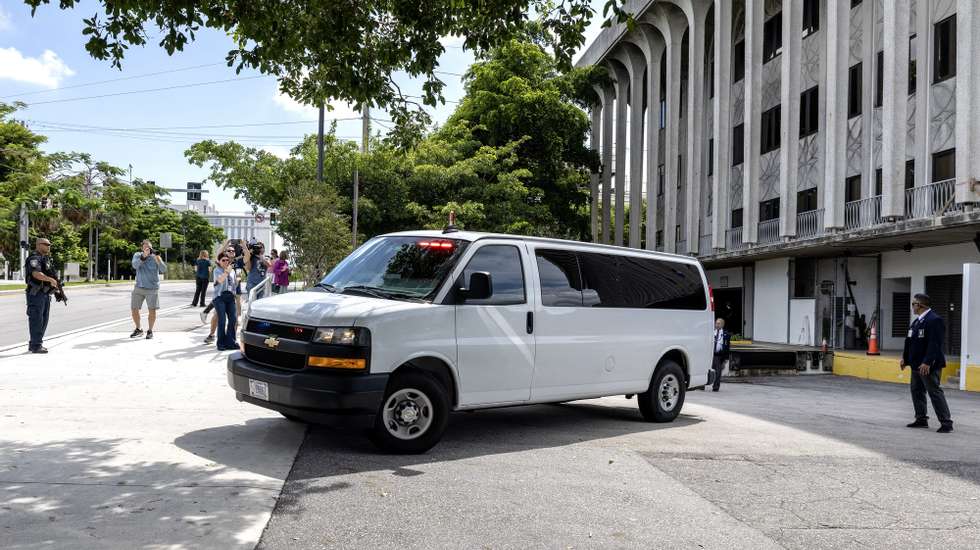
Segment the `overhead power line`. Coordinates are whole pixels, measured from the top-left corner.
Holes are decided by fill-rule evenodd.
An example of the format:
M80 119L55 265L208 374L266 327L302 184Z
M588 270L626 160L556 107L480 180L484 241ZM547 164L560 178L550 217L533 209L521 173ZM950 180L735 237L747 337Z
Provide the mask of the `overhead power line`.
M128 131L147 131L170 130L192 130L201 129L224 128L263 127L272 126L308 124L312 124L318 122L315 120L293 121L272 122L233 124L199 125L178 126L142 127L130 127L126 128L106 127L73 123L29 119L25 122L37 124L72 126L109 130ZM356 117L341 117L326 119L335 121L361 120L360 116Z
M29 103L29 106L33 106L46 104L61 103L103 98L171 90L211 85L232 82L237 82L257 79L272 78L272 75L256 75L245 77L224 79L220 80L183 84L164 87L138 90L134 90L89 96L42 101Z
M4 99L55 92L59 91L100 85L104 84L143 78L193 70L222 65L226 65L223 63L211 63L187 67L141 74L93 82L83 83L43 90L14 94L0 97Z

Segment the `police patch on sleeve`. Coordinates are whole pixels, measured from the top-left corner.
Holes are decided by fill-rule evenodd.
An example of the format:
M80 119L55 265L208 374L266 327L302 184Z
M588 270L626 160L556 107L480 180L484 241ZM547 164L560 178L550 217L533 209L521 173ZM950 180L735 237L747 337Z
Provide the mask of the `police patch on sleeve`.
M40 263L37 259L33 259L29 262L31 267L36 269L40 269Z

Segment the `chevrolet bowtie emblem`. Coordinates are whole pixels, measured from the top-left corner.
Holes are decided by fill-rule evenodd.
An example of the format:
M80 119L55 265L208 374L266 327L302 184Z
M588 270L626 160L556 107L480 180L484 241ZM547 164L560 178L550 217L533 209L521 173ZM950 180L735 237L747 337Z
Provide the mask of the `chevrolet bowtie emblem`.
M264 344L268 346L268 347L272 349L276 349L280 343L280 341L274 334L268 338L264 340Z

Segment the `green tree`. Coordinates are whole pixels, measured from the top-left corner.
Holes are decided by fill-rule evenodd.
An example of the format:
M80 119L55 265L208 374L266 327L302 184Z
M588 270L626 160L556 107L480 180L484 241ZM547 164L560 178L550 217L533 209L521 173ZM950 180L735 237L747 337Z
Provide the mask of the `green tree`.
M303 275L308 284L312 284L321 276L331 269L351 251L351 242L350 219L338 213L336 207L338 200L335 190L330 186L316 183L312 181L305 181L291 188L281 208L278 229L290 246L293 257L302 268Z
M226 62L240 71L248 67L278 77L282 91L299 101L315 106L334 98L361 105L369 102L388 110L399 127L411 126L411 121L428 120L417 100L434 107L441 100L444 83L438 76L438 58L446 50L440 39L454 35L463 37L465 47L483 52L512 37L522 34L529 17L538 17L542 30L550 36L556 58L568 68L573 54L583 43L583 33L593 15L590 0L429 0L422 2L391 2L384 0L361 0L354 2L283 0L250 0L246 2L227 0L98 0L100 7L92 17L83 20L88 54L120 68L129 46L143 46L153 37L171 55L196 39L196 31L204 26L228 34L235 46L226 54ZM422 96L417 98L402 93L392 76L401 72L422 81ZM34 14L51 0L24 0ZM81 3L75 0L59 0L61 10L75 9ZM619 0L608 0L614 7Z

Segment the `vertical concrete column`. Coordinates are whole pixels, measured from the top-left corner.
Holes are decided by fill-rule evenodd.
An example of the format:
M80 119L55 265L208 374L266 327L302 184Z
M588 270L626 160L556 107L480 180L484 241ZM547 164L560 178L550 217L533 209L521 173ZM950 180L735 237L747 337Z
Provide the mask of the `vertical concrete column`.
M977 96L980 84L980 71L975 66L980 54L980 37L976 34L980 23L980 7L975 0L957 0L957 73L956 96L956 184L955 199L956 203L971 202L980 202L980 185L974 183L974 178L980 177L980 100Z
M904 193L907 128L908 94L910 0L893 0L888 8L884 10L883 45L882 174L882 217L904 217Z
M826 95L826 104L823 123L825 142L824 154L825 168L824 202L825 214L824 224L827 229L840 228L844 227L844 191L846 168L847 116L847 93L850 29L850 0L827 0L826 43L826 67L822 89Z
M726 231L728 227L729 207L729 183L731 170L730 150L731 126L729 113L731 98L731 52L732 4L730 0L716 0L714 4L715 13L714 40L714 80L713 123L714 155L712 238L712 246L716 249L726 248Z
M689 68L687 120L687 151L686 155L687 177L685 208L685 227L681 229L686 233L687 249L676 251L681 254L696 253L699 245L700 230L700 207L702 172L701 148L705 136L702 131L704 119L703 103L704 71L705 12L696 4L688 18L688 36Z
M974 263L965 263L963 267L961 327L960 390L980 391L980 303L976 301L976 296L980 295L980 264Z
M931 169L930 122L931 88L930 79L932 60L933 27L932 22L932 2L921 0L916 2L916 77L915 147L914 161L915 165L915 187L923 186L929 184Z
M779 185L781 198L780 219L780 235L784 237L796 236L797 186L799 163L800 82L802 38L802 2L787 1L783 3L782 16L782 26L783 48L781 56L781 139Z
M629 247L640 248L641 239L643 162L644 158L643 127L643 96L645 59L641 50L631 42L624 41L614 56L627 70L629 81L629 160L629 190L630 203L629 226L630 230ZM617 216L620 211L617 207ZM617 197L622 196L617 192ZM616 243L621 245L622 241Z
M615 107L615 100L613 86L606 86L603 91L602 134L602 156L601 193L602 201L599 219L601 242L605 244L610 244L611 240L609 232L611 217L611 197L613 150L613 118Z
M623 246L625 209L626 163L627 157L626 148L628 136L628 98L630 78L625 68L618 61L610 61L609 65L615 78L615 110L616 114L615 129L615 151L614 164L615 196L614 235L612 245Z
M876 13L875 1L867 1L855 8L859 13L863 30L862 51L862 113L861 117L862 131L862 171L861 175L862 185L862 198L868 198L874 196L875 174L874 144L875 140L874 129L874 103L875 95L877 54L876 45L876 38L880 30L875 27ZM862 224L869 224L870 220L867 216L868 212L862 212Z
M748 243L757 243L758 223L758 196L760 184L761 124L761 97L763 29L764 19L764 0L745 0L745 68L744 165L743 188L743 218L742 241Z
M590 176L590 221L592 242L599 242L598 226L599 203L599 183L600 177L599 172L593 172ZM591 149L600 152L602 107L601 102L591 107L590 145ZM595 88L601 100L602 94L601 88Z
M661 99L660 84L661 59L665 49L665 43L660 34L650 25L642 23L637 25L636 34L628 38L643 51L646 71L646 109L644 125L645 136L644 140L646 169L645 173L646 187L646 231L645 238L647 250L654 250L657 219L656 195L658 174L657 169L660 162L659 150L660 122L660 105Z

